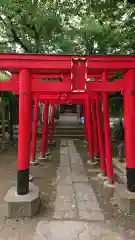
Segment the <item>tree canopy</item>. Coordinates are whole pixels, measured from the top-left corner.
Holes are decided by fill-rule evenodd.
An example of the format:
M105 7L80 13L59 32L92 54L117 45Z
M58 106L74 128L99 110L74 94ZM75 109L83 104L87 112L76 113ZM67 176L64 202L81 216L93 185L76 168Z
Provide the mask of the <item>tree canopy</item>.
M74 54L134 54L135 50L135 38L134 34L135 27L134 23L135 17L135 6L123 0L96 0L38 0L1 0L0 5L0 52L13 52L36 53L43 53Z

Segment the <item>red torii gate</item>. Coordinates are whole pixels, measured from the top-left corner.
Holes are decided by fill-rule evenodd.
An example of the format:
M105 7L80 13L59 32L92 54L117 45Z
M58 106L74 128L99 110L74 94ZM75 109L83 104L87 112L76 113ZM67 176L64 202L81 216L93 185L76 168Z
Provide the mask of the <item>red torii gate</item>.
M46 100L48 105L49 100L56 102L59 101L63 102L63 95L67 104L70 101L80 101L82 100L85 106L85 118L87 129L87 139L89 147L90 159L92 162L93 158L92 132L91 117L90 103L94 100L96 101L96 113L98 124L98 128L100 151L100 159L104 152L101 124L99 124L100 118L100 98L99 94L102 93L104 122L105 142L105 148L107 161L106 163L104 155L104 161L100 161L105 171L107 166L107 171L108 179L113 183L113 174L111 150L109 118L108 93L116 91L124 91L124 122L125 130L126 152L127 184L128 191L135 191L135 150L135 128L134 123L135 115L134 111L135 93L135 75L134 71L135 65L135 57L129 56L64 56L46 55L14 54L0 54L0 69L10 71L13 77L9 82L0 82L0 91L12 91L17 94L19 93L19 128L18 151L18 168L17 191L19 195L27 194L29 190L29 175L30 153L30 140L32 113L32 99L37 96L42 100ZM124 78L112 82L108 82L108 73L110 77L118 71L124 73ZM57 82L43 82L39 80L43 76L52 79L52 78L61 79ZM93 74L95 78L100 78L102 75L102 81L97 80L92 82L87 81ZM96 73L98 77L95 77Z

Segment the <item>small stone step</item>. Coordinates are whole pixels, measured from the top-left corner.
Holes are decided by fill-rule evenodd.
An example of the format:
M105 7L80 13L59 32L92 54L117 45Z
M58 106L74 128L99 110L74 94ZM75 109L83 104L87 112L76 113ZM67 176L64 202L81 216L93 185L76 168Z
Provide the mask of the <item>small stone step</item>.
M84 131L76 131L78 132L70 131L54 131L54 135L57 134L61 134L61 135L65 134L72 135L84 135ZM47 132L50 133L50 131ZM41 132L40 131L40 133L41 133Z
M66 131L70 132L68 131L76 133L79 132L84 132L84 129L77 128L73 129L75 128L71 129L73 128L54 128L54 131L58 132L62 132L62 134L65 130ZM50 129L47 130L50 131ZM42 130L41 128L40 130Z
M53 139L57 138L62 139L84 139L84 135L69 135L61 134L63 135L58 134L56 135L55 136L54 134Z
M79 129L83 129L85 128L81 125L68 125L70 126L66 125L55 125L55 129L70 129L75 130ZM49 125L48 129L49 129L52 127Z
M62 132L56 132L58 133L54 133L53 138L57 137L57 138L61 137L64 138L62 137L69 138L74 138L75 139L79 137L79 138L84 139L84 133L80 132L76 133L70 132L66 132L60 133ZM42 133L43 132L38 132L38 136L39 134L41 137ZM49 134L48 135L49 137Z
M55 128L57 127L53 128L58 131L62 131L65 130L69 131L69 130L77 132L75 131L84 131L84 128L65 128L67 127L63 128ZM48 128L49 131L51 128Z
M54 138L64 139L62 138L75 139L84 139L84 126L83 124L79 124L78 122L71 123L59 121L58 123L55 123L54 132L53 138L56 139ZM40 127L39 129L38 127L38 132L40 136L42 133L42 128ZM51 126L49 124L48 129L48 135L50 135L50 130Z

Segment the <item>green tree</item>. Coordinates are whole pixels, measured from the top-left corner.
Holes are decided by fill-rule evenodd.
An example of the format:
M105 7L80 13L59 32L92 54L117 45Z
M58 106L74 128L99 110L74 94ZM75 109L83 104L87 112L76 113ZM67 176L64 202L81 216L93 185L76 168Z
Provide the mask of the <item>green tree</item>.
M134 53L134 23L135 9L134 5L128 4L123 0L109 1L105 1L99 0L97 1L89 0L26 0L6 0L0 2L0 30L1 38L0 51L13 52L45 53L88 54L123 54Z
M2 38L1 42L2 46L2 52L5 45L6 47L6 51L10 51L11 49L16 52L35 53L45 52L48 53L53 51L53 46L56 40L62 33L62 28L60 16L57 11L57 7L56 1L48 1L28 0L24 1L20 0L16 1L17 0L8 0L4 2L6 3L1 3L0 10L0 22L2 34ZM8 4L8 9L7 7Z

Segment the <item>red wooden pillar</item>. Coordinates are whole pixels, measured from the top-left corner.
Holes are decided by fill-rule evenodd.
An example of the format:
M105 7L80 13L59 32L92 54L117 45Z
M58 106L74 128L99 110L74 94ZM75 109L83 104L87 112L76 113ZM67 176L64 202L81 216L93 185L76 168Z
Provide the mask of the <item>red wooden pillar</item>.
M20 195L24 195L28 193L29 191L29 176L30 156L30 148L31 132L32 112L32 104L31 83L31 76L28 70L24 69L20 71L19 78L19 125L18 146L18 164L17 185L17 193Z
M42 135L41 150L40 159L44 159L46 158L47 148L48 132L48 115L49 105L48 101L45 101L44 109L43 118L43 124Z
M127 187L129 191L134 192L135 192L135 71L133 70L129 70L125 75L125 83L126 87L124 93L124 118L125 138L125 143L126 157L126 161L127 179Z
M113 167L112 158L111 141L110 125L109 118L109 107L108 94L105 92L102 93L103 103L103 109L104 125L105 142L105 148L107 163L107 171L108 181L111 183L115 182L114 181ZM106 72L103 72L102 79L103 82L107 82L107 76Z
M91 101L90 103L89 99L87 99L85 105L85 113L86 125L87 133L88 149L91 163L92 162L94 161L94 157L93 144L93 135L92 122L91 107Z
M38 123L38 103L39 101L38 96L35 96L34 103L34 115L33 122L32 141L32 147L31 160L31 164L34 164L38 162L35 161L36 149L36 138Z
M85 113L86 109L85 105L83 105L83 109L84 121L84 128L85 138L86 142L88 142L87 139L87 127L86 124L87 126L86 119L86 114Z
M98 135L97 124L96 109L96 101L94 98L92 101L92 115L93 129L94 144L94 152L95 158L99 158L99 150Z
M106 161L105 156L105 145L103 133L102 123L101 112L100 101L100 97L101 96L97 95L96 104L96 110L97 124L98 132L99 146L100 156L100 160L102 175L105 176L107 175Z
M55 104L52 104L52 109L51 116L51 120L50 133L50 143L51 145L53 141L52 140L53 135L54 131L54 120L55 108Z

